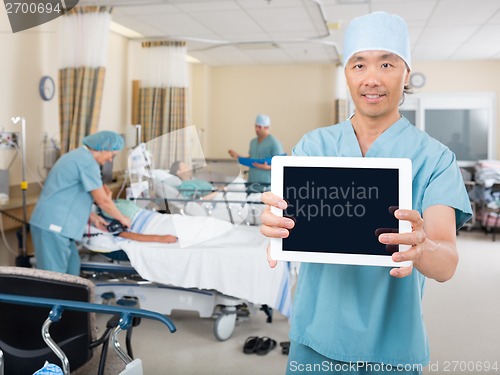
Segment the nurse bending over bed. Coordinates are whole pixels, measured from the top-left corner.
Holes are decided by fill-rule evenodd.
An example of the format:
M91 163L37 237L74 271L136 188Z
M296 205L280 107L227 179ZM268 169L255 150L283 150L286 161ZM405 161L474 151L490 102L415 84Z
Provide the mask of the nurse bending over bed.
M30 221L30 228L35 249L37 268L76 275L80 274L80 260L75 242L81 239L86 222L90 221L99 228L105 229L105 220L91 212L93 202L108 212L125 227L130 227L131 221L116 208L110 196L110 191L103 183L99 167L112 160L115 155L124 148L124 140L118 133L107 131L101 131L83 138L82 146L62 156L53 167L48 176Z

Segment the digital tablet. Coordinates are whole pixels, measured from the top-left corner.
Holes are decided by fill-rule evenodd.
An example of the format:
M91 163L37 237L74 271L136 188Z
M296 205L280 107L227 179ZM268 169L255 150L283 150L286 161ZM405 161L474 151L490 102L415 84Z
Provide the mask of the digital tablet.
M275 156L272 161L271 192L289 202L286 210L271 208L276 215L292 217L296 222L287 239L271 239L271 259L307 262L399 267L409 266L411 262L392 262L391 252L408 250L409 246L403 245L388 247L378 241L378 235L384 232L411 232L411 222L397 220L392 213L397 208L412 209L412 167L410 159L392 158Z

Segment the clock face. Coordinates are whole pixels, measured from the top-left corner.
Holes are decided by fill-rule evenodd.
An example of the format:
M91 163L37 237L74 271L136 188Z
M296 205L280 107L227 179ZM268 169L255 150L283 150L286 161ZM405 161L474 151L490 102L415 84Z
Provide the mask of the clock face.
M45 76L41 78L39 90L42 98L43 99L47 101L52 99L55 93L55 84L53 80L50 76Z
M410 85L415 88L420 88L424 86L426 82L426 78L424 75L424 74L416 72L417 73L412 73L410 76Z

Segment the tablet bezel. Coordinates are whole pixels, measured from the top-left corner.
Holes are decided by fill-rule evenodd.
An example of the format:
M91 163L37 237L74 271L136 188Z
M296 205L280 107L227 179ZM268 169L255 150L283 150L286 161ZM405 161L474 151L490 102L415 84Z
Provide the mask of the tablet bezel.
M355 168L397 169L399 182L399 208L406 209L412 209L412 165L410 159L398 158L337 157L303 156L276 156L272 158L271 192L278 196L283 198L283 175L284 167L307 167L314 168L318 167ZM319 263L361 265L395 267L411 266L411 261L399 262L394 262L390 256L359 254L315 252L307 251L289 251L283 250L281 238L271 238L270 245L270 255L273 260L280 260ZM399 220L399 233L411 233L411 222ZM271 207L271 211L276 215L282 217L284 211L275 207ZM409 250L410 245L399 245L399 251Z

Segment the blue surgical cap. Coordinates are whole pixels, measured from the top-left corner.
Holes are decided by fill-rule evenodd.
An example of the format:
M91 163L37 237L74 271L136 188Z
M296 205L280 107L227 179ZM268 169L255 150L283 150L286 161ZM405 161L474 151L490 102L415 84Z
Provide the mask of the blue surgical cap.
M351 57L358 52L376 50L387 51L395 54L402 58L410 69L411 63L410 44L408 31L406 23L400 16L383 12L375 12L370 14L358 17L352 20L345 32L343 49L344 47L343 62L345 66Z
M255 124L257 125L265 127L269 127L271 123L270 118L268 115L260 114L256 116Z
M123 149L124 145L124 140L122 136L115 132L111 131L101 131L96 133L89 135L83 138L82 143L86 146L96 151L118 151Z

